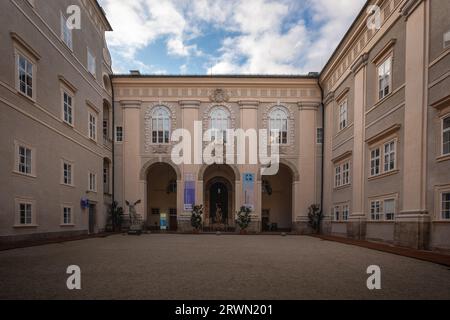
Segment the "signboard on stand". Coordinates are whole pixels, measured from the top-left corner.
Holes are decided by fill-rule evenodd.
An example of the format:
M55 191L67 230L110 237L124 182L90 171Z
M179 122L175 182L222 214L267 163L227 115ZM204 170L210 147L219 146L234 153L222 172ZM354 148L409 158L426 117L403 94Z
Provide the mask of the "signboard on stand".
M161 213L160 216L160 230L167 230L168 228L168 222L167 218L168 218L166 213Z
M192 211L195 204L195 179L194 174L190 173L189 174L185 174L184 193L184 212L188 212Z
M244 206L248 207L249 208L253 211L254 211L255 203L255 174L251 173L244 173L243 176L243 186L244 202Z

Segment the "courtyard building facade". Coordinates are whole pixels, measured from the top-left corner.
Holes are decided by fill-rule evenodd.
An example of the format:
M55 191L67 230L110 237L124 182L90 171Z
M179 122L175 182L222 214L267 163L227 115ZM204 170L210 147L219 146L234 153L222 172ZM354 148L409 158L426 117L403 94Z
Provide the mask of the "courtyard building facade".
M319 205L324 215L321 232L350 238L386 242L401 246L450 252L450 19L450 4L446 1L414 0L369 0L366 4L321 72L300 76L161 76L141 75L138 71L111 76L111 61L103 34L112 29L95 0L75 0L81 9L83 28L69 31L61 21L69 2L59 0L56 8L43 1L9 0L1 3L2 39L0 69L1 140L0 241L16 241L28 238L94 233L104 230L108 223L108 207L113 199L129 213L126 203L136 204L136 212L146 227L155 230L165 226L171 231L191 232L190 218L193 204L204 205L203 231L238 231L234 216L241 206L252 207L251 232L282 231L310 234L308 214L312 205ZM176 163L172 154L179 142L172 139L179 129L185 129L194 140L190 152L194 157L209 144L195 137L212 129L210 136L226 140L228 129L267 130L271 142L279 145L280 165L276 175L262 175L265 164L249 162L252 147L245 146L246 162ZM234 153L243 153L236 145ZM370 10L375 4L380 10Z

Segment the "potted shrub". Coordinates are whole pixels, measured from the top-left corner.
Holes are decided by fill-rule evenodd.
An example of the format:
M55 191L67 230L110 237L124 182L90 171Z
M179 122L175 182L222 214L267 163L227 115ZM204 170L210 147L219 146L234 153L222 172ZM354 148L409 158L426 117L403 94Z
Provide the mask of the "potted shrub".
M313 229L314 233L319 234L321 233L321 225L323 218L323 214L321 209L320 209L319 205L311 205L309 208L308 219L309 217L309 224L312 229Z
M240 234L247 234L247 230L251 222L251 216L250 216L252 211L249 207L242 206L239 212L237 212L236 217L236 222L237 224L240 228Z
M203 224L203 205L195 205L193 208L191 218L191 225L194 229L194 233L198 234Z

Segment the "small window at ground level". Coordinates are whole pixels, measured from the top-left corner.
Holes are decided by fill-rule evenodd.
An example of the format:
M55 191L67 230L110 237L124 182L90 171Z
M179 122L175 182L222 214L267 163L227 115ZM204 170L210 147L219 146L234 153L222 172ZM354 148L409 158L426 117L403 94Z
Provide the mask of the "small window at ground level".
M72 208L70 207L64 207L63 210L63 224L70 225L68 224L72 224Z
M441 212L441 216L443 220L450 220L450 192L447 192L442 194L442 203Z
M116 142L123 142L123 127L119 126L117 127L116 128Z
M443 126L442 141L443 155L447 155L450 154L450 116L449 116L443 119Z
M151 211L152 215L160 215L160 209L158 208L152 208Z

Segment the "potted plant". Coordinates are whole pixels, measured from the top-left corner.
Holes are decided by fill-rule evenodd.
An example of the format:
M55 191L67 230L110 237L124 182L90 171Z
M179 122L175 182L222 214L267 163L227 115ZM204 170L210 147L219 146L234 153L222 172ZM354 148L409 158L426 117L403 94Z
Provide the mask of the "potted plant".
M247 230L251 222L251 214L252 210L248 207L242 206L239 212L237 212L236 217L236 222L238 225L240 229L240 234L247 234Z
M109 230L113 232L116 232L120 230L122 226L124 215L124 213L123 208L118 205L118 202L114 201L110 206L109 211L109 222L107 228Z
M193 208L191 218L191 225L194 229L194 233L198 234L203 224L203 205L195 205Z

